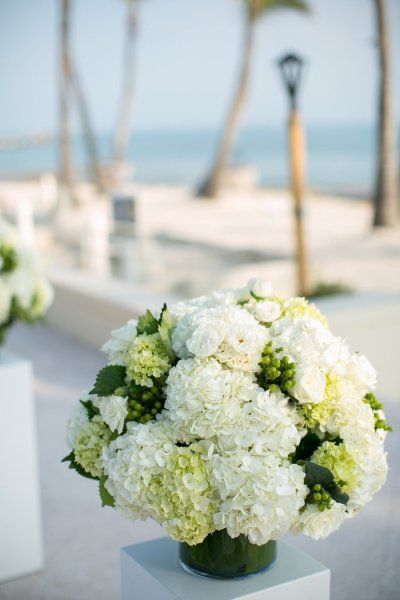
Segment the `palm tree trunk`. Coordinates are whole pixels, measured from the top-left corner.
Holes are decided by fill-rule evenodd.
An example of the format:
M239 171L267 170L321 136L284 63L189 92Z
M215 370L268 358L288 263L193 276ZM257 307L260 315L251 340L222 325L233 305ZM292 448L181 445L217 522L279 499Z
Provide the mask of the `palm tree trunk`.
M60 103L59 107L60 123L60 167L59 178L62 185L64 185L68 192L72 194L75 180L71 136L71 116L70 112L71 88L70 41L70 0L62 0L61 5L60 59L60 70L59 74L60 78L59 99Z
M390 63L390 49L389 32L385 0L374 0L377 29L379 61L379 79L378 114L378 160L374 198L374 211L373 226L392 226L397 222L399 214L396 181L395 138L395 128L393 114Z
M83 135L87 150L92 178L97 190L100 194L104 193L105 189L102 178L98 155L97 143L91 119L89 110L83 90L76 68L74 68L72 74L72 82L82 125Z
M252 56L253 54L255 31L255 20L248 16L246 20L246 27L244 41L242 63L237 86L233 99L223 130L219 143L214 163L207 178L198 190L198 196L211 198L216 197L220 188L223 176L227 166L234 145L240 118L246 98L248 88Z
M132 106L134 91L134 74L136 35L137 29L137 0L127 0L127 16L125 42L123 68L123 83L120 103L114 139L114 158L116 163L122 163L125 158L129 144Z

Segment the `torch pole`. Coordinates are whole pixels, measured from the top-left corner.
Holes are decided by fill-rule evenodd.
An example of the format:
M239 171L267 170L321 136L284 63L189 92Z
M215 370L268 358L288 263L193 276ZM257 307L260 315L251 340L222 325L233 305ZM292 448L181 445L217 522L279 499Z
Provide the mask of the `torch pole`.
M304 179L306 158L305 147L305 139L304 132L300 117L296 109L294 107L290 113L288 126L289 142L291 177L291 184L294 203L294 214L296 247L297 287L299 296L306 296L309 289L307 252L305 242L303 208L303 197L305 184Z

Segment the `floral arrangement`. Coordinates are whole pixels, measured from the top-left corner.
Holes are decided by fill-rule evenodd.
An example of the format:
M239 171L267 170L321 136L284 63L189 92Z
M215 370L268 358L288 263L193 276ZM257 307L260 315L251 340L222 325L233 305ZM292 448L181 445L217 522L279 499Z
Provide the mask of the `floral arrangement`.
M72 451L64 460L81 475L98 480L102 504L114 507L132 520L151 518L165 526L172 539L196 545L216 530L225 530L233 538L243 534L257 546L279 537L289 529L320 540L338 529L344 519L354 517L381 487L388 471L383 442L388 429L382 407L373 393L377 374L365 356L351 353L344 341L331 333L326 319L314 305L301 298L284 299L275 295L269 284L253 279L245 288L220 292L164 308L157 319L151 312L115 331L102 349L108 354L108 365L99 372L94 387L79 403L68 425L68 442Z
M14 230L8 225L0 220L0 345L1 345L9 328L15 321L20 320L31 323L44 316L53 300L53 291L51 286L44 276L38 257L32 250L23 246Z

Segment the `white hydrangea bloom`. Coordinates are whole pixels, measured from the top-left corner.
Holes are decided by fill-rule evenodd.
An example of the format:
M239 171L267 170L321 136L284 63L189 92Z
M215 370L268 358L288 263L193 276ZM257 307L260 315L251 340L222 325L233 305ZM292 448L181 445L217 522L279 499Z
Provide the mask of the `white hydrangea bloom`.
M109 364L114 365L126 365L126 355L129 347L132 341L137 335L137 320L133 319L128 321L126 325L111 332L111 338L100 349L108 355Z
M288 400L280 392L272 393L262 390L252 379L251 374L227 370L214 359L203 361L196 359L181 360L169 373L166 390L167 399L165 404L166 416L179 429L180 435L204 439L212 439L216 437L221 447L228 449L233 447L252 448L254 453L261 454L269 449L284 457L294 451L300 440L303 432L298 428L299 418L294 407L288 405Z
M319 512L318 506L314 504L308 504L304 510L300 514L298 519L291 529L295 533L302 533L316 540L324 539L338 529L342 524L346 515L346 509L345 505L336 502L332 502L332 507Z
M305 432L299 425L299 417L294 406L290 405L287 398L279 391L275 392L265 391L258 388L257 393L253 395L252 400L243 407L242 416L219 434L219 443L222 448L229 449L236 448L250 449L253 455L263 455L269 452L273 452L280 457L285 458L294 452Z
M164 421L155 421L145 425L130 425L128 433L118 438L105 449L103 455L103 462L108 479L105 486L114 498L116 508L132 519L151 517L161 524L165 523L170 534L175 540L184 540L190 544L200 543L210 533L215 529L213 519L216 508L216 494L210 485L209 465L202 457L203 449L195 447L180 447L175 444L176 439Z
M148 491L147 487L153 476L160 474L166 465L167 459L174 449L176 439L172 429L164 421L152 421L145 425L132 422L127 425L127 433L118 437L103 452L103 464L108 478L106 485L107 489L114 498L116 508L132 519L140 518L145 519L149 517L154 510L149 502Z
M207 296L202 296L189 300L179 302L169 308L172 319L175 324L186 315L196 313L199 309L208 308L214 308L224 306L232 306L236 305L237 301L235 290L228 290L216 291L211 292L211 294Z
M169 373L166 388L166 400L165 407L168 411L168 417L181 431L202 439L209 439L231 428L236 423L240 424L243 413L243 407L257 394L258 388L249 374L227 370L215 359L204 360L194 359L181 360Z
M297 517L299 509L303 506L308 489L304 484L304 472L300 466L280 461L276 455L268 453L262 456L254 456L245 451L238 450L230 452L212 454L210 459L213 477L213 482L221 497L221 507L214 517L216 529L227 529L228 534L233 538L241 534L247 535L252 543L260 545L279 537L291 526Z

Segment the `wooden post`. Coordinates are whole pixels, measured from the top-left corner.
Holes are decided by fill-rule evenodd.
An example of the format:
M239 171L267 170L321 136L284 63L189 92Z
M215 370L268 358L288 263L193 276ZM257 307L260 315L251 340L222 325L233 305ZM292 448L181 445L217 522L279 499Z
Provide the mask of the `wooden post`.
M299 115L294 108L289 116L289 144L291 171L291 181L294 204L294 212L296 247L297 279L297 293L301 296L306 296L309 290L308 263L303 220L303 198L305 183L304 179L306 158L304 133L301 121Z

